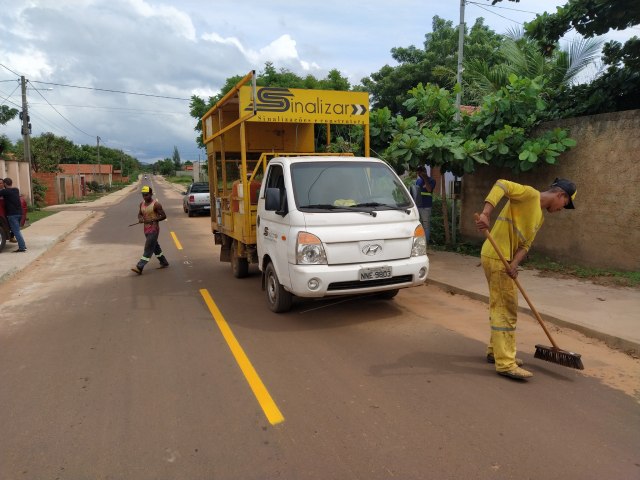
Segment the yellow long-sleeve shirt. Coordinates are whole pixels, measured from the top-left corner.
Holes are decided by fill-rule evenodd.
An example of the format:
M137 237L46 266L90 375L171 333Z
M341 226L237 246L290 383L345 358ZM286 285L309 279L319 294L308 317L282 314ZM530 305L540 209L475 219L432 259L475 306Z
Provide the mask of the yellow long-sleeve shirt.
M522 248L528 251L537 233L544 221L543 211L540 205L540 192L532 187L505 180L499 179L484 200L495 207L504 196L508 197L508 201L496 219L491 233L506 259L511 260L518 249ZM481 255L496 259L500 259L488 239L483 245Z

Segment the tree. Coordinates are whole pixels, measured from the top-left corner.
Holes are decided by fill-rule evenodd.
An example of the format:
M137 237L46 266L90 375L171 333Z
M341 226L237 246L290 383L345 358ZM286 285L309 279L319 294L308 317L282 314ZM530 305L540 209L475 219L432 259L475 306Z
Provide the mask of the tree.
M4 153L8 153L13 151L14 147L11 141L7 136L3 134L4 135L0 135L0 155L1 157Z
M160 161L159 161L154 164L154 171L162 175L168 175L166 176L172 175L175 171L175 165L171 158L166 158Z
M575 145L565 130L557 129L537 135L532 131L545 117L547 106L543 99L543 88L538 81L519 77L512 74L509 78L509 84L494 94L487 96L478 110L471 115L464 115L459 123L455 118L455 89L451 91L432 85L419 85L409 92L410 97L404 105L414 115L408 118L397 116L391 120L392 139L385 156L399 173L425 163L460 176L474 171L477 164L488 164L510 168L516 172L530 170L540 163L554 164L560 153Z
M564 86L551 97L556 108L552 113L560 117L593 114L640 108L640 98L637 93L640 89L640 40L634 36L624 44L615 41L607 42L603 48L603 62L607 71L587 85ZM610 29L621 30L640 24L640 2L627 0L569 0L564 6L558 7L555 13L538 15L533 21L525 25L526 34L538 42L540 50L546 55L551 55L556 48L557 41L572 28L588 38L607 33ZM494 0L494 4L502 0Z
M174 169L177 173L181 168L181 161L177 146L174 146L174 149L172 159L174 167Z
M66 163L71 158L74 145L72 142L64 137L57 137L52 133L48 132L32 138L30 143L32 167L35 172L56 172L60 171L59 166L60 163Z
M18 110L14 108L11 108L6 105L0 105L0 125L4 125L10 121L17 116Z
M97 145L76 145L64 137L59 137L49 132L31 138L31 145L32 167L36 172L60 172L58 165L62 163L79 164L98 164ZM140 170L141 166L137 159L119 150L101 145L100 150L100 164L109 164L116 168L121 168L130 175ZM23 140L19 140L13 149L20 161L25 161L23 154L24 149Z
M386 65L368 77L362 79L362 83L372 96L373 104L377 108L387 107L393 115L407 113L403 104L407 97L407 92L420 83L424 84L431 83L450 88L456 84L458 42L459 30L450 22L434 15L432 25L432 32L425 35L425 40L422 49L414 46L392 48L392 58L400 64L395 67ZM478 18L470 30L465 29L465 57L470 59L483 58L492 65L498 61L497 50L502 41L502 36L497 34L485 25L483 18ZM466 92L463 97L463 103L468 100Z
M550 14L546 12L537 16L533 21L526 24L527 34L541 43L547 51L552 50L559 39L572 28L585 37L591 37L607 33L610 29L623 30L640 23L640 2L628 0L569 0L564 6L558 7L556 13ZM493 0L494 4L502 0Z
M584 39L574 40L567 50L557 49L550 55L546 56L540 51L536 42L526 37L523 31L517 30L512 30L506 36L498 52L502 61L492 66L483 59L477 58L465 61L465 90L470 90L470 96L477 98L473 103L480 103L485 95L496 92L501 88L509 84L509 75L514 74L520 77L539 78L543 80L545 89L549 92L554 92L563 86L567 86L574 82L577 76L599 56L599 52L602 42L591 39Z

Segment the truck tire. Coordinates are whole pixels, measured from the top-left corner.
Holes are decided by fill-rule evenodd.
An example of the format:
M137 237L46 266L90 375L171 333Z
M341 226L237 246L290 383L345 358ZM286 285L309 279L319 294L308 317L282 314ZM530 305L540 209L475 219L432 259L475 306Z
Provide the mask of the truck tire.
M0 253L4 248L8 239L8 229L5 229L5 228L1 220L0 221Z
M377 295L378 298L386 300L390 300L394 298L399 292L399 289L392 289L394 290L389 290L382 292L378 294Z
M236 278L245 278L248 274L249 266L248 262L246 258L239 257L237 253L237 243L238 242L234 241L231 248L231 264L233 276Z
M195 214L188 205L187 210L188 217L193 217Z
M282 313L290 310L293 300L293 295L284 289L284 287L280 284L273 264L270 261L265 270L265 288L267 300L270 310L276 313Z

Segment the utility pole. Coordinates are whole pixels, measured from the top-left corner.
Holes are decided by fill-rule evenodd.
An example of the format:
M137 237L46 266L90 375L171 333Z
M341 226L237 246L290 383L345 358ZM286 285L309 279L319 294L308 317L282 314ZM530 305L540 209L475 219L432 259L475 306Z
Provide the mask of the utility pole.
M28 164L29 194L29 200L32 206L34 204L33 189L31 174L32 165L31 156L30 143L31 125L29 121L28 108L26 94L26 80L24 76L21 76L22 107L22 112L19 114L22 121L22 131L24 151L24 157Z
M460 13L459 38L457 68L457 82L459 86L459 90L456 96L456 121L460 121L460 111L462 92L462 83L463 61L463 51L465 27L464 17L465 5L465 0L460 0Z
M460 12L459 35L458 55L457 66L457 81L459 88L459 90L456 95L456 109L455 120L459 122L461 118L462 79L463 65L463 51L465 28L464 14L465 6L465 0L460 0ZM452 187L452 241L454 245L456 242L456 195ZM455 176L453 186L457 180Z
M101 178L100 165L100 149L99 151L100 143L100 138L101 137L97 136L97 153L98 171L98 178ZM101 183L98 183L98 185L101 185Z

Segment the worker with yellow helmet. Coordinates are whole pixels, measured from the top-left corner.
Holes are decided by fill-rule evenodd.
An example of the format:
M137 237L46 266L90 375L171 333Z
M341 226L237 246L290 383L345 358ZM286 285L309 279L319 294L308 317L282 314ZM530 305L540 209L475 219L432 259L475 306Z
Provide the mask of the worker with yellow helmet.
M138 222L144 224L145 244L144 251L136 266L131 269L134 272L141 275L144 268L150 260L154 253L160 262L160 268L167 268L169 264L164 255L158 242L159 230L159 222L167 218L162 206L157 200L153 198L153 189L146 185L142 187L141 192L143 199L139 206L138 217Z

